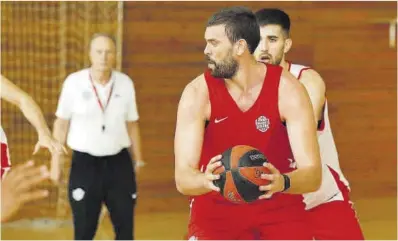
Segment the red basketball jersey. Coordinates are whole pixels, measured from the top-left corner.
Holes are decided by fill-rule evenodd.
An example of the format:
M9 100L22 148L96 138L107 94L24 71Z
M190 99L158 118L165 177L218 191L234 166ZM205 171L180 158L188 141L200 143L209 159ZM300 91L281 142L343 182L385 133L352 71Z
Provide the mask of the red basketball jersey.
M8 144L6 136L1 126L0 127L0 131L1 153L0 151L1 159L1 179L7 170L8 171L11 165L10 159L9 156Z
M278 93L282 67L271 65L267 65L267 70L263 85L259 95L252 107L245 112L241 111L227 89L223 79L214 78L209 71L205 72L205 77L208 88L211 107L211 115L205 131L201 157L199 167L203 172L211 158L236 145L249 145L261 151L273 165L283 173L292 171L295 167L295 163L291 149L286 128L283 124L279 113L278 102ZM246 206L257 206L263 210L269 209L273 209L289 205L303 205L302 200L302 196L279 193L273 195L271 199L265 200L259 200L249 204L236 204ZM207 199L206 204L213 201L219 204L224 202L227 206L234 205L227 201L219 192L212 192L207 194L194 198L197 205L201 205L195 200L203 199Z

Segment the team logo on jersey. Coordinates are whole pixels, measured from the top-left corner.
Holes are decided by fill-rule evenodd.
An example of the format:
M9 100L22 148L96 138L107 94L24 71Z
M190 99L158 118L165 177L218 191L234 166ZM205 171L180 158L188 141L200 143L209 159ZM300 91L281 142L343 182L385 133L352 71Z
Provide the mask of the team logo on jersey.
M268 118L264 116L262 116L258 117L255 121L256 127L259 131L264 132L265 132L269 129L270 123L269 119Z
M228 116L223 118L217 119L217 117L214 121L216 124L221 122L227 119L228 117Z

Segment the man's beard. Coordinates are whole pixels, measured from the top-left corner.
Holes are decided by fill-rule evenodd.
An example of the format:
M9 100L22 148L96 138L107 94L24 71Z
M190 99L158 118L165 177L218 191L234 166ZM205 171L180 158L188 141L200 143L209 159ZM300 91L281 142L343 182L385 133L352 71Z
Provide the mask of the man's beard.
M230 79L235 75L237 71L239 66L238 62L229 55L226 59L226 60L221 63L217 63L213 61L208 57L207 58L208 64L212 64L214 65L214 69L212 69L211 74L213 77L218 78Z

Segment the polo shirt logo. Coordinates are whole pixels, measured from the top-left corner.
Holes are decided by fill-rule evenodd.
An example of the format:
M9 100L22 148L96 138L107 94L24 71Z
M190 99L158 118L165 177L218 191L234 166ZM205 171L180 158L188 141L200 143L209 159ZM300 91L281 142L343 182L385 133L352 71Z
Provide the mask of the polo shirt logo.
M73 190L72 193L72 198L76 201L80 201L84 198L85 194L85 191L81 188L77 188Z

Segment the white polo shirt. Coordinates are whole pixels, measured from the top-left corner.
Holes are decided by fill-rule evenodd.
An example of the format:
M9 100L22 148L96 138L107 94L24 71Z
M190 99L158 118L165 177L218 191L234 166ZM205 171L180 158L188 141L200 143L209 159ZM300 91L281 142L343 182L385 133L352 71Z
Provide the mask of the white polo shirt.
M131 145L126 123L128 121L137 121L139 118L137 109L135 91L133 81L126 75L117 71L112 72L111 80L104 86L94 82L98 95L105 109L105 114L101 109L91 81L89 69L83 69L83 70L70 74L63 83L62 91L59 100L56 115L58 118L70 120L70 125L67 140L67 145L74 150L88 153L94 156L103 156L116 154ZM110 99L108 105L106 104L110 93L111 93ZM111 94L112 85L113 89Z

